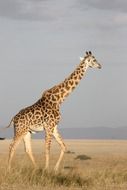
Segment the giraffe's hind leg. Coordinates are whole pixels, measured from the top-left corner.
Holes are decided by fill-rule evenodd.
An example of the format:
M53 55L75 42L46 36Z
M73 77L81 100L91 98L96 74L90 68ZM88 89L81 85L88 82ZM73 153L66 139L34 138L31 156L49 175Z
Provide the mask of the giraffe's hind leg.
M34 166L35 168L36 164L33 156L31 145L31 134L29 131L23 138L24 142L25 150L28 155Z
M56 173L62 160L64 155L64 153L66 149L65 144L63 142L62 138L59 133L57 129L57 126L55 126L54 130L53 135L60 146L61 148L61 152L58 160L56 164L54 169L55 171Z
M45 153L46 161L45 166L45 170L48 170L49 166L49 159L50 149L52 137L52 130L46 130L45 133Z
M20 136L15 136L12 141L9 147L9 153L8 166L8 170L10 170L11 166L12 159L14 155L16 149L22 138L21 134Z

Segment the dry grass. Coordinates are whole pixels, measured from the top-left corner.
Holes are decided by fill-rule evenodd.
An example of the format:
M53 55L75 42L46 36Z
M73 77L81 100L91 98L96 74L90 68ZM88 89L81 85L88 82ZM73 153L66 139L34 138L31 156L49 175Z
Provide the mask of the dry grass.
M69 152L75 152L75 154L66 153L63 163L61 164L61 168L58 174L54 174L53 167L57 159L59 151L59 147L53 142L53 148L51 152L51 164L50 171L47 173L43 171L44 165L44 155L41 154L44 144L41 140L33 140L33 148L35 153L35 157L39 168L33 169L32 165L27 157L23 154L23 149L22 144L18 147L17 153L13 160L13 164L11 172L9 173L6 171L8 146L11 141L0 141L0 190L20 190L24 188L28 190L53 190L51 189L60 190L80 190L78 189L87 190L127 190L127 141L92 141L78 140L66 141L66 143L69 147ZM91 159L75 159L76 157L78 158L81 156L85 156Z

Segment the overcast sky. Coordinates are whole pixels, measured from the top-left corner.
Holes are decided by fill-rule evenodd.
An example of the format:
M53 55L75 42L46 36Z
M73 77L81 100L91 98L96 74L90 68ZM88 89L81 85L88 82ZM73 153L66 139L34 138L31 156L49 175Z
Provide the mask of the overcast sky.
M42 92L60 82L72 72L79 63L79 56L83 56L86 50L91 50L97 59L102 65L102 69L89 69L79 85L63 104L61 108L62 116L60 127L82 127L105 126L115 127L127 125L127 60L127 1L123 0L114 0L110 1L100 0L39 0L0 0L0 90L0 125L5 126L9 123L12 117L21 109L32 104L41 97Z

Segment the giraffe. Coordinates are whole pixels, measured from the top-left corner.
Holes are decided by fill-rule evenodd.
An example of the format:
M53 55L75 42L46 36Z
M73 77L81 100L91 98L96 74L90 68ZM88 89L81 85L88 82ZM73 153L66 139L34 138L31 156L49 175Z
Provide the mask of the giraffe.
M49 162L50 150L52 138L54 135L54 137L60 146L61 147L61 151L58 159L55 166L54 170L57 171L65 153L66 149L65 145L59 132L57 127L61 118L60 110L60 106L61 104L65 99L76 87L86 72L89 67L94 68L101 68L101 66L91 52L89 51L90 52L86 52L85 56L82 58L80 58L80 62L76 69L75 69L71 75L62 82L59 84L43 92L42 96L37 102L30 106L23 109L13 117L9 125L7 128L13 125L14 129L14 136L12 141L9 147L9 151L8 168L10 171L12 159L14 155L17 146L21 140L24 140L25 150L28 155L34 166L36 166L36 165L32 151L31 144L31 133L40 132L44 130L45 132L45 170L48 170L49 166Z

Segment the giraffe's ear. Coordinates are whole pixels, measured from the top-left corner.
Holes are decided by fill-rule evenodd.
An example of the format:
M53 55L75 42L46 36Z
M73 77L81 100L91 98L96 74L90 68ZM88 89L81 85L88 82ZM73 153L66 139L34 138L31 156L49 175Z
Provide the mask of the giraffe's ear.
M92 55L92 53L93 52L89 51L89 55Z
M80 57L80 61L83 61L85 59L82 57Z
M86 55L88 55L89 54L86 50Z

